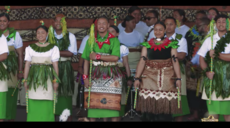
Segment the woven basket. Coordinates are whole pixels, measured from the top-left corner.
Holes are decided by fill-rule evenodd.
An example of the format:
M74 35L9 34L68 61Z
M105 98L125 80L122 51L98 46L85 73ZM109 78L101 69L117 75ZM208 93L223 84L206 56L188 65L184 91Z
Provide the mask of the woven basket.
M207 117L209 118L204 118L200 120L203 122L218 122L218 119L216 119L212 116Z

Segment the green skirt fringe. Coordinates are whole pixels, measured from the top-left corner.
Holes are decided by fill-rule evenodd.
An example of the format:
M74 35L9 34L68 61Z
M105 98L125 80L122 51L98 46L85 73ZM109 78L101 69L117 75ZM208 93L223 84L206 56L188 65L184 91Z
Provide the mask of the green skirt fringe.
M35 91L38 86L43 86L47 91L47 85L48 87L47 82L48 78L52 79L50 80L52 81L55 77L59 82L60 80L55 71L56 70L54 70L52 65L31 65L28 75L27 82L29 89L31 89L33 84L33 86Z
M1 82L3 80L9 80L10 78L10 74L5 67L4 68L3 62L0 62L0 78Z
M70 111L70 115L72 115L72 96L58 96L57 100L56 107L55 115L61 115L64 109L69 109Z
M59 69L59 77L61 81L60 85L59 83L58 91L58 95L65 96L73 95L74 93L74 83L75 79L74 76L74 71L71 64L71 61L59 61L58 65Z
M15 92L14 92L14 88L8 88L7 97L7 102L6 107L7 105L6 112L6 119L11 120L11 119L15 119L16 115L17 106L18 92L18 87ZM13 91L14 93L14 94L12 97Z
M42 122L46 121L53 122L55 121L55 116L53 112L53 105L54 101L52 100L40 100L28 99L28 109L27 118L27 122L42 121Z
M6 60L3 61L3 63L7 66L7 70L8 72L14 74L12 75L16 75L18 68L18 57L16 55L15 51L10 51L8 56Z
M222 96L223 99L229 97L230 95L230 71L230 63L225 61L219 60L220 59L213 61L213 72L215 72L215 75L213 76L211 92L212 94L215 89L216 97L219 98L217 97ZM203 73L204 77L203 82L203 87L205 88L205 92L207 96L208 98L210 94L209 90L210 86L210 81L208 77L207 77L205 73ZM210 62L209 52L208 52L205 59L206 59L206 62ZM209 68L210 70L210 67Z
M7 104L6 106L7 102L7 92L0 92L0 119L6 119L6 108Z

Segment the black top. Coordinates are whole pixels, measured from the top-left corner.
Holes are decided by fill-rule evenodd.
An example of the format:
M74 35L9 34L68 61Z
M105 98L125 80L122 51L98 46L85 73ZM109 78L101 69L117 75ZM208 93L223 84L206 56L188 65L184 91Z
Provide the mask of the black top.
M185 38L187 41L188 55L187 54L186 59L190 61L192 58L193 53L195 45L195 43L199 41L198 38L192 39L194 38L191 34L190 36L190 31L188 31L185 36ZM203 36L202 39L204 38Z
M161 60L162 58L162 60L171 58L171 47L167 48L163 49L162 47L160 52L158 49L157 49L155 52L153 47L153 49L149 48L147 48L147 56L149 60L157 59Z

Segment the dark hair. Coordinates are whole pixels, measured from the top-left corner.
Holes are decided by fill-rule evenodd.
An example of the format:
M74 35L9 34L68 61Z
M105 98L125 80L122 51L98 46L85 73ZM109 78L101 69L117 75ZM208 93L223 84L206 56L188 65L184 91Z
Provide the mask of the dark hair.
M155 10L150 10L145 14L149 13L153 13L156 18L158 19L159 15L159 13Z
M208 11L213 10L215 11L217 15L219 15L219 11L215 8L211 8L209 9L208 10Z
M160 24L166 29L166 24L165 26L164 22L160 21L157 21L154 26L157 26L155 25Z
M129 21L135 19L133 16L129 15L127 15L121 25L123 25L121 26L125 28L126 26L126 21Z
M93 21L93 24L97 19L97 17L95 17Z
M109 22L109 20L106 16L102 15L104 16L100 16L96 19L98 20L102 18L107 20L108 24Z
M221 18L226 18L227 20L228 16L224 14L220 14L215 17L215 21L216 23L218 19Z
M38 26L36 29L36 33L39 28L43 28L46 32L48 32L48 28L46 26L42 25Z
M182 21L185 22L187 20L185 16L185 11L181 9L175 9L174 12L177 11L181 17L182 15L183 17Z
M131 6L128 10L128 14L130 14L134 12L135 10L139 10L140 12L140 8L137 6Z
M205 17L204 17L200 19L201 23L203 23L205 25L209 25L211 20L209 18Z
M204 10L200 10L196 12L196 16L198 13L203 14L206 16L206 12Z
M114 28L116 32L119 33L119 31L118 27L114 25L110 25L111 28L112 26L113 30Z
M9 22L10 20L9 15L8 14L3 12L3 13L0 14L0 18L1 17L5 16Z
M171 19L176 23L174 24L178 24L176 22L176 19L173 17L166 17L164 21L164 23L167 19Z

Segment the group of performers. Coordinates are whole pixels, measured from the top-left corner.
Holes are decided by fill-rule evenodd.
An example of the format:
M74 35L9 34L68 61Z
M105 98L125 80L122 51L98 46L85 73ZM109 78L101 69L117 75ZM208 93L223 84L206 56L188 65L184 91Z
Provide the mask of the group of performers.
M25 50L25 56L23 61L23 45L22 40L18 32L13 28L9 28L9 7L6 13L0 13L0 42L2 45L0 52L0 121L8 120L12 121L15 119L16 113L18 90L18 85L22 82L26 90L27 116L27 121L55 121L55 116L60 116L64 109L69 109L71 114L68 118L68 121L72 121L72 97L74 93L74 82L75 80L73 68L71 64L71 56L80 54L78 69L79 77L79 86L84 86L84 97L82 103L87 110L86 120L93 122L100 118L107 122L109 118L115 122L120 120L130 108L130 102L134 102L134 108L141 116L141 121L183 121L185 118L188 121L199 121L207 112L220 120L230 121L230 112L227 107L230 107L229 94L230 86L228 80L228 72L230 57L230 48L229 21L228 16L219 13L217 9L213 8L209 9L207 15L204 10L196 12L195 21L195 25L190 28L185 25L186 19L184 10L178 9L173 11L173 17L167 17L160 22L158 12L154 10L150 10L146 13L144 18L145 22L141 21L141 12L138 6L133 6L128 9L128 14L122 23L111 25L108 18L104 16L95 18L90 28L90 33L85 36L78 51L77 46L76 37L71 33L67 31L67 23L63 14L57 14L52 25L48 28L42 20L41 25L36 28L36 35L38 42L29 45ZM135 91L135 96L134 101L131 101L130 92L133 88ZM219 119L222 115L223 119Z

